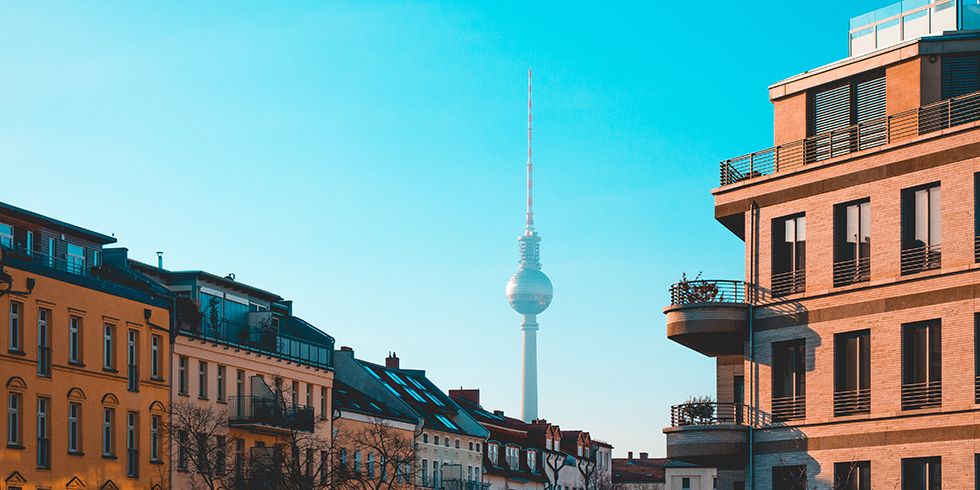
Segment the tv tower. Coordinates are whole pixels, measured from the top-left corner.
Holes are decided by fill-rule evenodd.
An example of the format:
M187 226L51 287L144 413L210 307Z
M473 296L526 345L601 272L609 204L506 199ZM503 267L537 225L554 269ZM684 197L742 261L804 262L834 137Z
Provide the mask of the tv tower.
M526 422L530 422L538 418L536 335L538 329L537 316L548 307L553 297L553 287L551 281L541 270L540 255L540 237L534 228L532 192L533 188L532 139L532 118L531 87L532 73L529 68L528 75L528 150L526 168L527 175L526 218L524 233L519 238L520 261L518 272L511 277L506 287L506 295L509 303L513 309L523 316L521 327L523 334L522 380L522 419Z

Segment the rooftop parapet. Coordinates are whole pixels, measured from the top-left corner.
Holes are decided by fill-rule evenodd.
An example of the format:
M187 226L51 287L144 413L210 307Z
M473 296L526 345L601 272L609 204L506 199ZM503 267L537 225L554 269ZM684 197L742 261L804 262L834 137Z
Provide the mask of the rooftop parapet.
M848 35L848 56L858 56L882 48L920 37L951 31L980 29L980 5L967 5L965 0L907 0L901 2L897 2L850 19Z

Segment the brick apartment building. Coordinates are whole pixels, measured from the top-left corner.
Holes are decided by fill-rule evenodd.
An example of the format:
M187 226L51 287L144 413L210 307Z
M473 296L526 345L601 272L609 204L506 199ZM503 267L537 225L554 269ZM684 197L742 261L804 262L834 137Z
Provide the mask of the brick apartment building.
M713 402L673 406L667 434L667 457L717 469L718 489L893 488L933 490L979 488L980 474L980 333L978 329L980 262L980 37L980 12L975 2L944 0L901 4L852 20L849 38L850 57L776 83L768 89L774 109L774 147L722 162L720 186L714 190L716 219L745 242L745 279L729 281L686 281L673 285L667 309L667 337L716 360L717 399Z

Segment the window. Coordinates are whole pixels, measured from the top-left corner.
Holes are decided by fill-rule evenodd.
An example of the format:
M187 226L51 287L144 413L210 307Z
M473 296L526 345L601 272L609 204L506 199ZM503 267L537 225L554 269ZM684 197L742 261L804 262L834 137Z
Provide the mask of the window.
M929 457L927 458L911 458L902 460L902 490L941 490L941 457Z
M104 324L103 347L103 369L108 370L114 370L114 353L113 346L114 326L109 324Z
M472 481L473 479L473 467L470 465L468 465L467 468L467 481Z
M805 465L797 465L795 466L775 466L772 470L772 486L773 490L807 490L807 471Z
M7 420L7 445L13 447L22 447L21 430L21 413L22 399L20 393L8 393Z
M85 261L85 248L78 245L68 243L67 246L66 265L68 272L79 274L86 272Z
M156 379L160 379L161 363L161 354L160 350L162 341L161 336L153 334L155 335L151 335L151 378Z
M805 291L805 259L806 219L804 214L791 216L772 220L772 263L771 292L773 296L781 296Z
M138 477L138 469L139 465L138 456L138 414L134 412L127 412L127 476L135 478Z
M35 234L31 231L26 231L26 254L29 256L33 256L34 241L33 239Z
M80 453L80 427L81 405L73 402L68 405L68 425L67 429L68 441L68 453Z
M223 402L226 400L225 377L225 366L221 365L217 365L217 400Z
M217 435L215 438L215 475L224 475L226 471L226 437L223 435Z
M150 447L150 460L153 462L160 462L160 446L161 442L160 438L161 418L159 415L151 415ZM223 447L219 446L219 451ZM218 459L221 461L222 457Z
M460 441L459 439L455 439L454 444L455 448L460 448Z
M941 331L939 319L924 322L902 325L902 409L906 410L941 406Z
M178 367L178 394L187 396L188 392L188 358L185 356L179 356Z
M321 418L325 420L328 416L327 411L327 400L328 400L326 387L320 387L320 408Z
M57 254L56 242L54 238L48 238L48 265L54 268Z
M22 338L21 323L22 307L21 303L11 301L9 304L9 337L8 350L17 353L22 353Z
M871 490L871 466L870 461L853 462L834 463L834 483L833 488L841 490Z
M433 437L434 445L439 445L440 441L440 439L438 435L434 435Z
M422 459L421 464L421 476L422 486L428 486L429 480L428 459Z
M971 54L943 55L941 66L941 96L944 100L980 91L980 56L971 52Z
M527 453L528 466L532 472L537 472L537 462L536 451L532 450L528 450Z
M488 458L493 466L499 466L498 447L496 444L488 444L487 449L488 447Z
M690 490L691 488L691 479L688 477L683 477L681 480L681 489L684 490Z
M51 377L51 363L52 361L50 348L49 327L49 319L51 314L50 310L42 308L38 310L38 361L37 372L38 376Z
M901 202L902 212L901 216L902 226L901 272L903 275L917 273L925 270L941 268L941 192L939 182L903 190Z
M0 246L7 248L13 248L13 240L14 230L12 226L0 222Z
M450 447L450 439L447 437L444 438L444 444L446 448Z
M244 406L245 386L245 375L244 371L240 369L236 371L236 415L240 416L243 414Z
M95 267L99 267L101 264L100 251L96 250L92 250L92 266Z
M835 390L834 395L834 414L839 416L870 412L871 387L870 382L870 330L860 331L834 335Z
M801 419L805 417L805 343L803 339L772 343L772 374L773 378L772 389L772 416L781 420Z
M374 457L373 453L368 453L366 459L367 477L373 479L375 476Z
M103 441L102 448L102 456L114 456L114 408L103 408L103 424L102 437Z
M886 80L884 71L877 70L840 82L819 88L809 93L808 102L809 107L807 151L807 162L823 160L856 151L886 144L886 127L883 119L886 114ZM860 130L853 125L861 124Z
M50 442L48 422L47 417L50 404L50 400L46 398L38 398L37 407L37 421L36 425L37 431L37 438L36 459L38 468L50 468Z
M838 205L834 209L834 220L835 224L834 237L834 255L833 276L834 286L841 286L870 280L870 254L871 206L869 198L854 202Z
M69 323L69 362L75 364L81 364L82 360L81 343L81 318L72 316Z
M474 444L471 440L468 444L468 449L471 451L475 450L474 449Z
M347 464L347 453L346 449L342 448L341 448L339 452L339 458L340 464L342 468L346 468Z
M298 401L299 393L299 383L296 381L292 381L291 386L291 401L293 406L295 407L299 405Z
M354 451L354 473L359 475L361 471L361 455L360 451Z
M511 469L518 469L519 461L519 448L512 446L505 446L505 454L508 465Z
M429 441L429 436L427 433L423 433L423 443L428 443Z
M475 451L480 452L481 450L481 445L480 443L476 443L475 447Z
M208 367L207 362L199 360L198 362L199 370L199 377L198 382L199 392L198 397L202 399L208 399Z
M138 346L138 331L129 329L127 341L127 368L128 390L132 392L139 392Z
M180 430L177 434L178 443L177 444L177 469L180 471L186 471L188 468L188 462L186 449L188 441L188 434L186 430Z
M313 404L313 388L311 384L307 383L306 385L306 407L312 410Z

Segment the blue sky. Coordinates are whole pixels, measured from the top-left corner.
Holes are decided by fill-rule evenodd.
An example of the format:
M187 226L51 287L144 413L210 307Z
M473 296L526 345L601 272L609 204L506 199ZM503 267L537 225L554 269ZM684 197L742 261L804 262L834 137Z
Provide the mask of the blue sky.
M163 249L167 268L234 272L240 280L295 300L295 311L371 361L394 349L406 367L424 368L439 386L481 388L485 406L520 415L520 320L504 301L504 284L517 267L517 237L522 230L527 67L535 70L536 225L542 236L543 267L555 284L555 301L539 320L540 415L613 443L621 456L630 450L662 455L670 406L691 395L714 393L713 361L665 339L662 307L668 302L667 287L684 272L720 278L742 277L742 243L714 220L710 190L717 185L719 160L767 147L773 138L768 84L845 56L847 20L885 2L836 0L819 3L751 2L725 7L709 2L669 8L654 3L400 2L11 2L0 5L0 165L4 183L1 200L118 237L134 258L150 262Z

